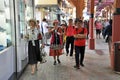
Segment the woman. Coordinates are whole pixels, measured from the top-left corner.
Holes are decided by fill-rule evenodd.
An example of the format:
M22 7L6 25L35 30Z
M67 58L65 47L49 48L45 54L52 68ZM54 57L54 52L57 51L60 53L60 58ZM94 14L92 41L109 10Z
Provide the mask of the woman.
M57 59L58 63L62 63L61 62L59 58L60 55L62 55L63 44L62 40L63 42L62 38L62 34L63 34L61 29L62 28L58 27L58 20L55 20L53 23L54 28L50 30L50 33L52 33L50 44L50 54L48 55L53 56L54 60L54 65L56 65L56 57L57 55Z
M65 24L61 24L61 27L63 35L62 37L63 39L63 45L65 45L66 39L65 30L66 32L67 26Z
M98 39L102 38L100 36L102 28L102 24L98 21L95 21L96 34L97 39Z
M84 53L85 53L85 42L86 42L86 37L87 37L87 29L82 27L83 26L83 21L82 20L77 20L75 22L76 23L76 26L77 28L75 28L75 30L74 30L74 38L76 39L74 40L74 45L75 45L75 61L76 61L76 65L74 66L75 68L79 69L80 67L79 65L84 66L83 61L84 60ZM79 58L79 57L81 57ZM79 56L80 55L80 56Z
M42 57L41 59L40 54L39 42L38 37L39 31L36 26L36 20L32 19L30 19L29 22L30 29L28 29L27 34L25 37L27 38L29 42L28 43L28 53L29 63L31 66L31 74L34 74L35 72L36 69L37 71L37 63L38 61L42 61Z

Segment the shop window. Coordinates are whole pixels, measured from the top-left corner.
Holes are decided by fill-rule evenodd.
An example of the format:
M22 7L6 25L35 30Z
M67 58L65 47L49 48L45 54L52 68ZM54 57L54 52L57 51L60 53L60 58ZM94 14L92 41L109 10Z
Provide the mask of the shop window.
M12 35L11 29L12 29L11 23L10 10L10 5L9 1L11 0L0 0L0 51L1 51L7 47L10 47L8 46L12 45L11 35Z
M18 1L19 7L18 6L19 10L18 8L19 12L19 21L20 31L21 39L23 39L24 37L22 36L26 34L27 26L28 26L27 23L29 19L33 18L33 7L32 0L20 0Z

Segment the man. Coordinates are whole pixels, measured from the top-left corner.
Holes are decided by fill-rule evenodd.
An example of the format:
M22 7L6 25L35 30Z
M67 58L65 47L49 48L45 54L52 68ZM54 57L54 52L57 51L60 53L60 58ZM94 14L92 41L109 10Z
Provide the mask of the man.
M112 39L112 19L111 21L110 19L109 24L106 28L105 31L105 35L107 35L106 42L108 42L109 50L110 51L111 51L111 47Z
M84 61L85 47L86 40L87 34L87 29L83 27L83 21L81 20L76 20L75 22L77 27L74 31L74 35L75 41L74 39L75 51L75 57L76 65L74 66L75 68L80 69L80 68L79 64L80 65L83 67L84 66L83 61Z
M47 45L49 45L47 42L47 34L49 34L48 31L48 27L47 20L44 18L42 21L41 26L41 30L43 37L44 35L45 45L49 46Z
M66 56L68 56L69 52L69 47L71 44L70 55L71 56L73 56L73 52L74 44L74 39L73 34L74 36L74 31L73 20L71 19L69 19L68 23L68 27L66 29L66 52L67 52Z

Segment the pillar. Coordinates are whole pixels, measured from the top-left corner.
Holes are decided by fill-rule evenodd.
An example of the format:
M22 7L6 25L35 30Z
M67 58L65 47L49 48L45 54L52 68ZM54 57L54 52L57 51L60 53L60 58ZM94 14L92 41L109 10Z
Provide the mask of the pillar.
M114 70L114 59L115 61L114 56L115 52L114 51L114 44L116 41L120 41L120 35L119 37L120 33L120 24L119 26L120 22L120 0L115 0L114 3L115 10L113 15L113 19L112 30L112 44L110 56L111 58L111 66Z
M76 8L76 18L82 18L83 16L83 10L85 6L85 1L83 0L70 0L74 5Z
M77 0L76 7L76 17L78 18L82 18L83 16L83 10L85 5L84 4L84 0Z
M91 50L95 49L95 45L94 34L93 28L94 22L94 0L91 0L90 5L90 20L89 27L90 25L89 30L89 36L90 34L89 41L89 49L93 49Z

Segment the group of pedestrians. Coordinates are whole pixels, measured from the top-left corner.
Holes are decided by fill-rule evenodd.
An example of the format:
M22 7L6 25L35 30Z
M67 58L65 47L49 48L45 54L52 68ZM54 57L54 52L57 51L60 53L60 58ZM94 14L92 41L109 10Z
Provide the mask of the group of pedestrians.
M62 23L62 27L59 27L58 25L59 21L57 20L56 19L53 23L54 26L53 29L50 30L50 31L52 34L51 40L50 43L51 41L50 52L50 56L53 56L54 60L54 65L56 65L56 57L57 55L57 59L58 63L62 63L61 62L59 58L60 55L62 55L62 53L64 46L64 38L66 38L65 44L66 56L70 55L68 56L72 57L73 56L73 52L75 48L75 61L76 63L74 67L78 69L80 69L80 65L83 66L84 66L83 61L84 61L85 47L86 40L87 36L87 27L86 29L83 25L83 21L79 19L76 19L74 23L73 20L74 19L70 19L69 18L68 23L67 27L64 23L64 26Z
M101 32L102 32L103 38L104 40L105 38L105 42L108 43L109 48L109 52L111 52L112 36L112 19L108 20L106 20L98 21L96 20L95 22L96 34L97 39L102 37L100 37Z
M42 35L42 47L48 46L46 35L47 34L51 34L50 43L49 56L53 56L54 62L53 64L56 65L57 63L60 64L61 62L59 57L63 54L63 50L65 45L66 55L67 57L69 54L71 58L73 56L73 52L75 48L75 60L76 64L75 64L74 68L80 69L80 65L83 66L85 65L83 63L85 51L85 45L87 34L87 27L86 29L83 25L83 21L79 19L76 19L74 22L73 19L69 19L68 21L68 25L64 24L64 23L60 25L59 26L60 22L58 20L54 20L53 22L53 26L52 29L48 29L48 25L45 18L44 20L43 18L43 22L40 24L38 23L40 22L33 19L30 19L29 22L30 29L27 30L27 33L25 37L26 38L28 39L28 51L29 63L31 66L31 74L34 74L37 69L37 65L38 61L42 62L42 59L40 55L41 54L40 49L38 35L40 32ZM45 27L47 28L44 28Z
M105 38L105 42L109 42L109 35L111 35L112 31L111 33L111 29L109 30L108 31L109 26L112 26L112 20L96 20L94 25L96 30L96 37L97 39L101 39L101 32L104 40Z

